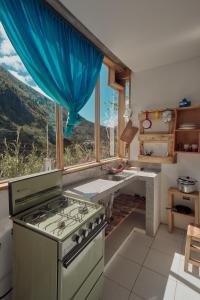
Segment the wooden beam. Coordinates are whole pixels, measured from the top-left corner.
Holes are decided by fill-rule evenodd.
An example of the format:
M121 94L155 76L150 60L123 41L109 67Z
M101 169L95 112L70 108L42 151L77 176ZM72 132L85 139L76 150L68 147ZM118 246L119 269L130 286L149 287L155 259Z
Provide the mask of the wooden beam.
M57 104L56 105L56 165L58 169L64 169L64 153L63 140L62 115L62 111L61 107Z
M118 72L122 72L126 69L123 68L119 65L114 62L109 58L106 56L104 56L103 63L107 65L108 67L113 69L117 71Z
M98 78L98 79L95 90L95 145L96 161L99 162L100 160L100 78Z
M109 66L108 79L108 85L115 89L120 90L118 91L123 91L124 89L124 87L123 86L116 82L115 77L115 71L116 73L115 69L114 69L110 67Z
M125 127L125 121L123 115L124 115L125 107L125 89L119 91L119 100L118 117L118 155L123 158L125 155L125 144L124 142L120 140L121 135Z

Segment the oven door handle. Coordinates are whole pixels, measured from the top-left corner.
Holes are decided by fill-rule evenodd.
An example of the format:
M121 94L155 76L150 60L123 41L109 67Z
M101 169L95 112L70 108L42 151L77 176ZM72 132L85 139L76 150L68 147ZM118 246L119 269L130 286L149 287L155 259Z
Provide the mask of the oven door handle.
M102 230L106 227L107 223L108 222L104 222L102 226L101 224L101 227L97 227L99 228L90 236L85 241L82 245L79 245L68 254L64 257L63 262L63 266L64 268L68 268L70 265L84 249L89 245Z

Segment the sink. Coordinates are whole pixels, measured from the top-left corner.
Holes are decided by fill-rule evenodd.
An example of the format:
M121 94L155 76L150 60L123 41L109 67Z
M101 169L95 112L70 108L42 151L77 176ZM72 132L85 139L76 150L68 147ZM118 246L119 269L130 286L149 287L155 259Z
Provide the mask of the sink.
M127 174L129 173L120 172L122 173L114 174L106 174L100 178L102 179L114 181L119 181L123 180L128 177L132 175L133 174Z
M113 181L120 181L126 178L124 177L126 176L117 175L107 174L103 176L102 175L101 179Z

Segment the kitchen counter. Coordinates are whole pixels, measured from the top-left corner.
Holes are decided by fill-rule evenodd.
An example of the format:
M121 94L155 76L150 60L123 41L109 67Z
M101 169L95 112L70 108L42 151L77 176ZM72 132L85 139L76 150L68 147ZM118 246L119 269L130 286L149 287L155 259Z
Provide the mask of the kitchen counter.
M160 185L160 172L154 171L141 171L125 170L124 172L129 174L130 176L126 177L119 181L113 181L105 179L99 178L91 178L66 187L65 191L68 193L80 198L89 200L93 202L97 202L101 200L134 181L140 180L146 182L146 231L148 235L154 236L158 228L160 221L160 205L159 201Z
M89 199L93 202L96 202L102 199L102 197L106 196L120 189L129 184L134 180L144 180L153 179L158 176L159 173L154 172L142 171L132 171L126 170L125 173L131 174L132 175L126 177L123 179L119 181L115 181L99 178L88 179L77 183L67 187L65 191L72 194L80 197L84 199Z

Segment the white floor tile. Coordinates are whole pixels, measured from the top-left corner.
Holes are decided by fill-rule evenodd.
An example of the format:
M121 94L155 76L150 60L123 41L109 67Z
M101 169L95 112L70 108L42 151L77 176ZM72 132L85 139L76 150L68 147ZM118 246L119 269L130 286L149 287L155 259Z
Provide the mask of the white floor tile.
M169 239L165 238L157 238L157 236L152 244L152 248L170 255L174 255L176 253L182 253L182 240L178 239L178 240Z
M104 286L102 300L128 300L130 292L126 289L120 286L114 282L107 278L105 278L104 281Z
M131 293L129 297L129 300L142 300L144 299L138 296L133 293Z
M142 243L142 241L141 241L138 243L135 238L130 238L132 239L128 239L126 243L120 248L119 255L120 255L135 262L139 264L143 264L144 261L147 254L150 249L145 245L148 243Z
M130 240L132 240L135 244L139 245L137 244L141 245L146 248L146 247L150 247L153 241L153 238L149 236L148 236L144 233L139 232L135 230L134 231L133 230L129 236Z
M148 300L152 299L153 300L163 300L163 298L167 281L166 277L165 277L154 272L146 268L143 268L136 281L133 291L136 295L138 295L144 299Z
M180 256L175 254L176 255L169 255L159 251L155 249L151 249L146 258L144 264L144 266L149 268L154 271L161 274L162 275L168 277L168 276L170 273L170 271L177 272L178 270L180 260Z
M175 298L175 294L176 290L177 282L173 277L169 276L167 280L167 283L165 288L164 295L162 300L173 300Z
M189 285L181 284L183 283L178 282L176 287L175 300L200 300L200 293L191 288Z
M164 224L161 224L159 227L158 231L156 235L157 238L164 238L176 240L179 239L183 239L186 234L186 231L176 228L175 227L172 233L169 233L168 228L168 226Z
M131 290L137 277L141 267L138 264L124 258L118 255L116 255L116 257L106 266L105 271L105 275L112 280L124 287L130 290Z

